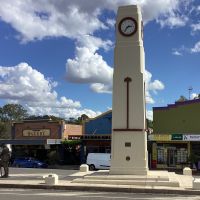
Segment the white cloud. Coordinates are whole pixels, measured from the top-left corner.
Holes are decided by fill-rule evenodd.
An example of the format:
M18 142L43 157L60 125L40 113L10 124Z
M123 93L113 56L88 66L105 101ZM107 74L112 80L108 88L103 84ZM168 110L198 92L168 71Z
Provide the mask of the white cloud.
M152 120L153 120L153 111L149 110L148 111L147 109L146 114L147 119Z
M198 97L198 94L196 93L192 93L190 97L192 99L194 99Z
M106 20L106 24L111 27L114 27L116 22L116 21L117 20L113 19L110 18Z
M193 32L200 31L200 23L196 24L192 24L191 27Z
M0 98L15 99L21 99L34 102L38 101L42 101L43 98L48 100L50 101L54 101L57 97L57 93L51 90L56 86L57 83L47 79L45 79L43 74L34 69L26 63L20 63L19 65L11 67L4 67L0 66Z
M162 27L169 26L170 28L179 27L185 26L188 20L189 20L188 17L184 16L180 17L182 16L176 16L173 12L173 14L170 15L172 16L167 16L169 17L162 19L164 18L161 18L157 19L157 22L159 22L161 26Z
M112 93L113 70L102 58L96 51L99 47L94 47L90 48L84 47L76 47L76 54L75 59L68 59L66 65L67 75L67 79L73 82L82 83L91 83L90 87L94 92L101 93ZM163 90L164 89L164 85L161 81L157 80L152 81L152 74L146 70L144 76L145 76L146 88L146 102L151 104L155 103L150 93L151 91L155 93L159 90Z
M78 42L76 49L76 54L74 59L68 59L66 65L67 77L66 77L69 81L73 82L84 83L95 83L108 84L112 81L113 69L104 61L102 56L97 53L97 51L101 48L107 50L112 47L112 42L108 40L106 41L101 40L100 38L96 38L91 36L84 36L86 37L81 37Z
M103 40L94 36L95 31L102 29L108 29L110 25L113 25L115 19L109 18L102 22L99 17L105 9L116 12L119 5L137 4L137 3L141 5L144 23L148 23L150 21L155 19L163 26L182 26L187 20L184 14L179 15L180 5L183 0L158 0L160 1L145 0L141 1L137 0L117 0L113 1L107 0L100 0L96 1L86 0L76 0L72 1L68 0L62 1L54 1L50 0L44 1L38 1L30 0L24 1L18 0L8 1L0 0L0 19L12 25L13 28L17 30L19 34L18 38L23 42L27 42L37 40L41 40L47 37L58 37L62 36L75 39L76 47L75 58L67 60L66 66L67 74L67 79L73 82L84 83L91 83L90 88L94 91L101 93L110 93L112 90L112 83L113 69L103 58L98 51L101 48L107 51L112 47L113 43L109 40ZM31 91L27 89L33 87L33 92L34 90L33 84L30 84L29 77L21 77L22 86L27 90L25 92L19 90L18 94L11 93L13 85L6 84L1 91L4 96L7 95L7 98L14 99L27 99L27 101L35 99L41 103L40 97L36 98ZM164 86L159 80L151 81L151 77L147 81L147 102L154 103L149 91L155 92L164 88ZM52 83L42 76L48 86L48 93L44 95L49 97L56 104L61 105L62 100L57 100L57 93L53 88L55 83ZM50 103L43 102L43 106L48 105ZM78 104L72 101L72 104L77 106ZM69 105L71 103L67 101Z
M100 0L96 1L86 0L76 0L54 1L50 0L42 1L29 0L25 1L17 0L8 1L0 0L0 18L4 21L12 25L12 27L20 33L19 38L24 42L35 40L40 40L47 37L58 37L62 36L70 38L79 38L80 35L91 34L100 29L108 28L104 22L100 21L99 17L105 9L116 12L119 5L139 4L142 7L143 17L145 23L155 19L163 26L168 26L172 27L177 26L183 26L187 21L186 14L183 14L186 9L181 9L183 4L185 8L189 1L181 0L161 0L157 1L147 0L117 0L113 1L107 0ZM112 25L114 23L113 19L106 19L108 26Z
M159 90L163 90L164 89L164 85L161 81L157 80L153 80L152 82L152 75L149 71L145 70L144 76L145 80L146 92L146 102L152 104L154 103L154 101L150 93L151 91L156 94L157 94L158 89Z
M176 50L174 50L173 49L172 54L178 56L182 56L183 55L180 51Z
M191 48L191 53L200 53L200 41L199 41L193 46L195 47Z
M195 42L197 43L191 48L186 47L182 45L179 49L173 49L173 52L177 52L177 54L173 53L174 55L178 55L178 54L182 55L184 52L192 54L196 53L200 53L200 41L197 41L199 42Z
M95 116L100 114L100 112L96 112L89 109L81 108L81 103L78 101L74 101L63 96L59 98L55 89L57 83L50 80L50 79L46 78L38 71L34 69L26 63L21 63L16 66L8 67L0 66L0 98L7 100L14 103L19 103L25 106L29 113L33 115L54 115L66 118L73 117L78 117L82 114L86 114L91 117L95 117Z
M94 83L90 85L91 90L98 93L112 93L112 84L106 84L98 83Z
M25 42L37 39L40 40L46 37L58 37L63 36L71 38L76 38L80 35L89 34L94 32L94 31L105 27L102 22L98 18L98 8L94 8L91 12L85 12L78 4L71 1L54 1L56 2L50 0L46 1L37 1L31 0L25 1L15 0L11 1L13 2L0 0L0 15L1 19L10 24L20 33L20 37L23 42Z

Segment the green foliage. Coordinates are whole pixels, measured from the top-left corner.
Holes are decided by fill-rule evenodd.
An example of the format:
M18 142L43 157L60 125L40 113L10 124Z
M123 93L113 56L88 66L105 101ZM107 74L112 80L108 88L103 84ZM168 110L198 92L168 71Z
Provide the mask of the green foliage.
M7 128L6 130L6 124L4 122L0 122L0 137L1 139L5 139L8 138L6 132Z
M5 122L20 121L24 119L24 118L28 116L27 110L25 110L23 106L19 104L7 104L2 107L0 107L0 121Z
M56 121L65 120L62 118L51 115L46 115L40 116L32 115L24 119L27 120L49 120Z
M199 161L200 160L200 156L193 153L192 152L188 159L189 162L191 163L195 163Z
M175 102L183 102L188 100L185 96L181 95L180 98Z
M60 161L60 157L58 152L55 150L54 151L50 151L47 155L47 160L48 164L52 165L56 164Z
M147 128L149 128L153 129L153 121L148 119L146 119L147 121Z
M75 147L76 145L80 145L81 144L81 140L65 140L61 142L62 144L70 147Z
M72 124L76 124L80 125L83 124L84 121L90 118L85 114L82 114L80 118L79 116L78 119L72 118L68 118L70 119L65 122Z

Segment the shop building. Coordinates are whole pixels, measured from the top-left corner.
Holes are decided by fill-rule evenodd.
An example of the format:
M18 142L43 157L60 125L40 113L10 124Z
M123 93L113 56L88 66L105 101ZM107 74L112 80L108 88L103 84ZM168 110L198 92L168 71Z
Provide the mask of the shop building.
M148 137L151 148L150 153L150 164L151 168L163 169L181 169L186 166L190 166L190 162L198 162L198 156L200 158L200 103L200 99L181 102L176 102L175 104L171 104L165 107L153 107L154 130L153 134ZM196 161L191 159L195 154Z
M83 143L85 150L88 154L89 152L104 153L110 153L111 149L111 143L112 123L112 111L110 110L100 115L95 118L89 119L86 121L85 122L83 126Z
M48 119L42 119L38 120L25 120L21 122L17 122L13 123L12 128L12 139L8 140L0 140L0 143L12 144L12 158L19 157L33 157L43 161L47 159L49 153L54 151L60 155L60 159L63 160L65 155L64 150L62 146L62 141L68 139L69 135L82 135L82 126L80 125L65 124L64 120L55 121Z

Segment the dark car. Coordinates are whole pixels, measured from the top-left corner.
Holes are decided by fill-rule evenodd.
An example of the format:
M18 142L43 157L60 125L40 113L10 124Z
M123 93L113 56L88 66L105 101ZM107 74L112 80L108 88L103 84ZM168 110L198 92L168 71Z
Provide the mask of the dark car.
M12 166L15 167L31 168L47 168L48 166L47 164L38 160L37 159L28 157L29 158L18 158L14 159Z

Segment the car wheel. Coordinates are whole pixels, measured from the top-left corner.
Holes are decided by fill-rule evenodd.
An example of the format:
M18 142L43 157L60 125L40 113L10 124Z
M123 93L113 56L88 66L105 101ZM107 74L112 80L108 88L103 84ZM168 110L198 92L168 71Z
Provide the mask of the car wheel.
M90 166L89 164L89 169L90 171L94 171L95 169L95 165L91 164Z

